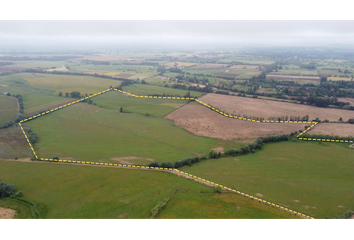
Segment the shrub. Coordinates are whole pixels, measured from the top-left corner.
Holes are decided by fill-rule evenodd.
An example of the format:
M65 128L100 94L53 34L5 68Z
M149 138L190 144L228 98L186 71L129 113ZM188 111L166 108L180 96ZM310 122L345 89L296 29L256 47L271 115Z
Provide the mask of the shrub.
M224 154L227 155L236 155L240 153L240 150L235 148L231 148L231 149L226 150Z
M348 219L353 216L354 212L349 210L348 211L344 213L344 216Z
M211 150L209 154L210 158L218 158L219 156L219 152L216 150Z
M14 185L9 184L5 182L1 182L0 185L0 198L5 197L9 197L14 194L15 187L14 186Z
M36 134L32 132L32 134L31 132L28 138L31 144L35 144L38 140L38 138Z
M173 164L171 162L167 162L167 168L173 168Z
M54 156L53 159L54 160L59 160L59 157L58 156Z
M148 166L151 167L159 167L159 163L155 161L155 162L150 163Z
M222 192L222 187L221 186L218 186L215 188L215 192L220 193Z
M150 114L148 113L146 113L145 116L150 116Z
M167 163L163 162L160 164L160 167L164 168L168 168L167 165Z

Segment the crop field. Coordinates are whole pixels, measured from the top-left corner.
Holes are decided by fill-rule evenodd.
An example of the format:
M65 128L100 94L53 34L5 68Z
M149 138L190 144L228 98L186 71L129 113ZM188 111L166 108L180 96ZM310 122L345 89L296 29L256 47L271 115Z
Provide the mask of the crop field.
M233 140L237 139L239 140L251 138L265 137L266 136L281 134L287 134L304 129L305 124L295 123L259 123L224 117L224 116L196 103L191 103L180 108L166 116L167 119L171 119L175 125L192 133L195 135L216 138L226 140Z
M354 208L354 204L352 200L354 196L353 188L354 184L352 177L354 173L354 164L353 159L354 149L348 148L349 143L342 144L315 142L304 142L284 142L267 144L261 151L243 156L237 156L205 161L183 169L183 171L217 182L254 196L259 196L268 201L275 202L292 209L312 216L318 218L333 217L346 211Z
M1 125L6 122L13 121L15 118L18 110L17 107L17 101L15 98L2 95L0 95L0 125Z
M354 99L352 98L338 98L338 101L345 102L349 102L351 106L354 106Z
M24 192L24 199L30 202L35 202L39 207L40 218L54 218L59 219L76 218L106 218L110 219L123 218L150 218L150 210L159 202L168 197L177 189L176 197L183 202L182 208L199 211L195 218L201 217L208 218L230 218L230 216L238 218L285 218L294 218L294 215L261 204L230 193L214 194L213 188L166 172L112 168L85 166L81 166L40 163L12 162L0 161L0 174L5 181L15 185L19 189ZM173 201L174 196L162 210L158 218L170 218L172 214L177 217L189 218L186 212L181 212L181 208L177 209ZM203 191L203 199L198 197ZM193 200L193 205L185 205ZM228 209L221 209L226 205ZM0 201L0 206L5 204ZM172 211L168 210L171 205ZM234 210L230 214L229 210Z
M23 70L26 69L32 68L34 69L38 67L43 68L59 68L62 66L67 64L67 62L65 61L42 61L35 60L31 61L14 61L15 66L23 68Z
M326 79L333 81L343 81L341 80L345 81L349 81L353 80L349 77L329 77Z
M353 118L353 113L352 111L337 109L325 108L327 109L307 105L297 104L267 100L247 98L235 96L230 96L210 93L200 98L200 102L201 101L225 111L231 114L241 114L241 116L244 114L248 116L264 117L266 120L270 117L275 117L277 118L283 116L298 116L302 117L308 115L309 115L309 120L312 120L318 117L322 121L326 119L330 121L338 121L342 117L343 121L348 121L348 119Z
M317 124L315 128L312 129L307 133L312 134L316 134L327 135L345 137L354 137L354 124L334 123L319 123L321 124Z
M121 107L119 100L116 106L107 104L109 109L103 108L85 103L79 103L61 110L41 117L32 121L25 123L39 136L39 140L36 145L38 154L42 157L49 157L58 156L63 159L73 158L79 160L90 160L95 161L106 160L113 161L125 160L121 157L137 158L131 163L148 165L151 161L155 160L159 162L176 161L191 156L198 156L206 154L211 150L217 141L214 139L194 136L181 129L172 125L169 120L150 116L142 116L143 112L148 112L150 107L152 114L157 116L161 115L170 109L171 112L174 108L161 105L151 107L152 101L147 101L143 106L137 106L136 101L131 107L123 107L123 113L113 109ZM102 104L104 107L108 97L102 100ZM98 101L101 96L93 99L94 102ZM124 112L126 108L132 112L130 113ZM169 100L165 104L171 104ZM145 99L139 99L143 102Z
M19 127L12 127L10 128L0 129L0 159L4 159L25 158L29 158L32 156L31 151L28 144L26 139L21 130Z

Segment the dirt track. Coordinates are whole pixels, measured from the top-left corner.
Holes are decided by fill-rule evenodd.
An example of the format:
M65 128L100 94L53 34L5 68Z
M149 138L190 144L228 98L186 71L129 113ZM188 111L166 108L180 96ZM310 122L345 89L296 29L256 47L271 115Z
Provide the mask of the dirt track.
M196 103L190 103L174 111L165 117L173 121L175 125L196 135L210 137L227 140L238 139L246 139L262 137L279 134L289 134L296 131L302 130L309 124L297 123L259 123L241 120L225 117L207 108Z

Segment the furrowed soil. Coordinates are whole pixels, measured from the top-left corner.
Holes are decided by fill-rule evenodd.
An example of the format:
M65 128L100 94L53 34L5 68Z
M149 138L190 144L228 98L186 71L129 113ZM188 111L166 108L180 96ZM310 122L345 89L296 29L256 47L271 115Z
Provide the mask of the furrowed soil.
M307 133L312 134L317 134L328 135L344 137L354 137L354 124L330 123L319 123L321 124L317 124L315 128L312 129Z
M255 138L281 134L288 134L303 129L306 124L294 123L259 123L235 119L226 117L207 108L196 103L190 103L174 111L166 116L165 118L172 120L175 125L192 133L199 136L204 136L226 140Z
M338 121L341 116L345 122L354 117L354 112L346 110L327 108L321 108L312 106L297 104L282 102L268 100L247 98L235 96L230 96L210 93L198 99L203 102L218 108L231 114L244 114L248 116L263 117L267 119L270 117L275 117L288 116L290 121L290 116L299 116L301 117L309 115L309 120L313 120L318 117L321 120Z

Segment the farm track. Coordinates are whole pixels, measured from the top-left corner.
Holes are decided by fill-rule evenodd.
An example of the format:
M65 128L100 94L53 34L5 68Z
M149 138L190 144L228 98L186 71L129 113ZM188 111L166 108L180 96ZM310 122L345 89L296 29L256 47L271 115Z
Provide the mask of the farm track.
M193 180L197 182L211 187L215 187L219 186L222 187L223 191L228 192L232 192L254 200L259 202L290 213L298 216L304 219L314 219L313 217L303 214L281 206L264 200L247 194L227 187L211 181L186 173L177 169L168 168L150 167L121 164L104 163L90 162L85 163L80 161L80 163L76 163L76 161L68 160L59 160L55 161L47 159L45 160L31 161L28 159L21 160L21 159L16 160L12 159L0 159L0 160L4 161L25 162L44 164L57 164L74 165L78 165L82 166L83 165L95 167L121 168L126 169L133 169L138 170L138 169L150 171L155 171L166 172L174 174L178 176Z

